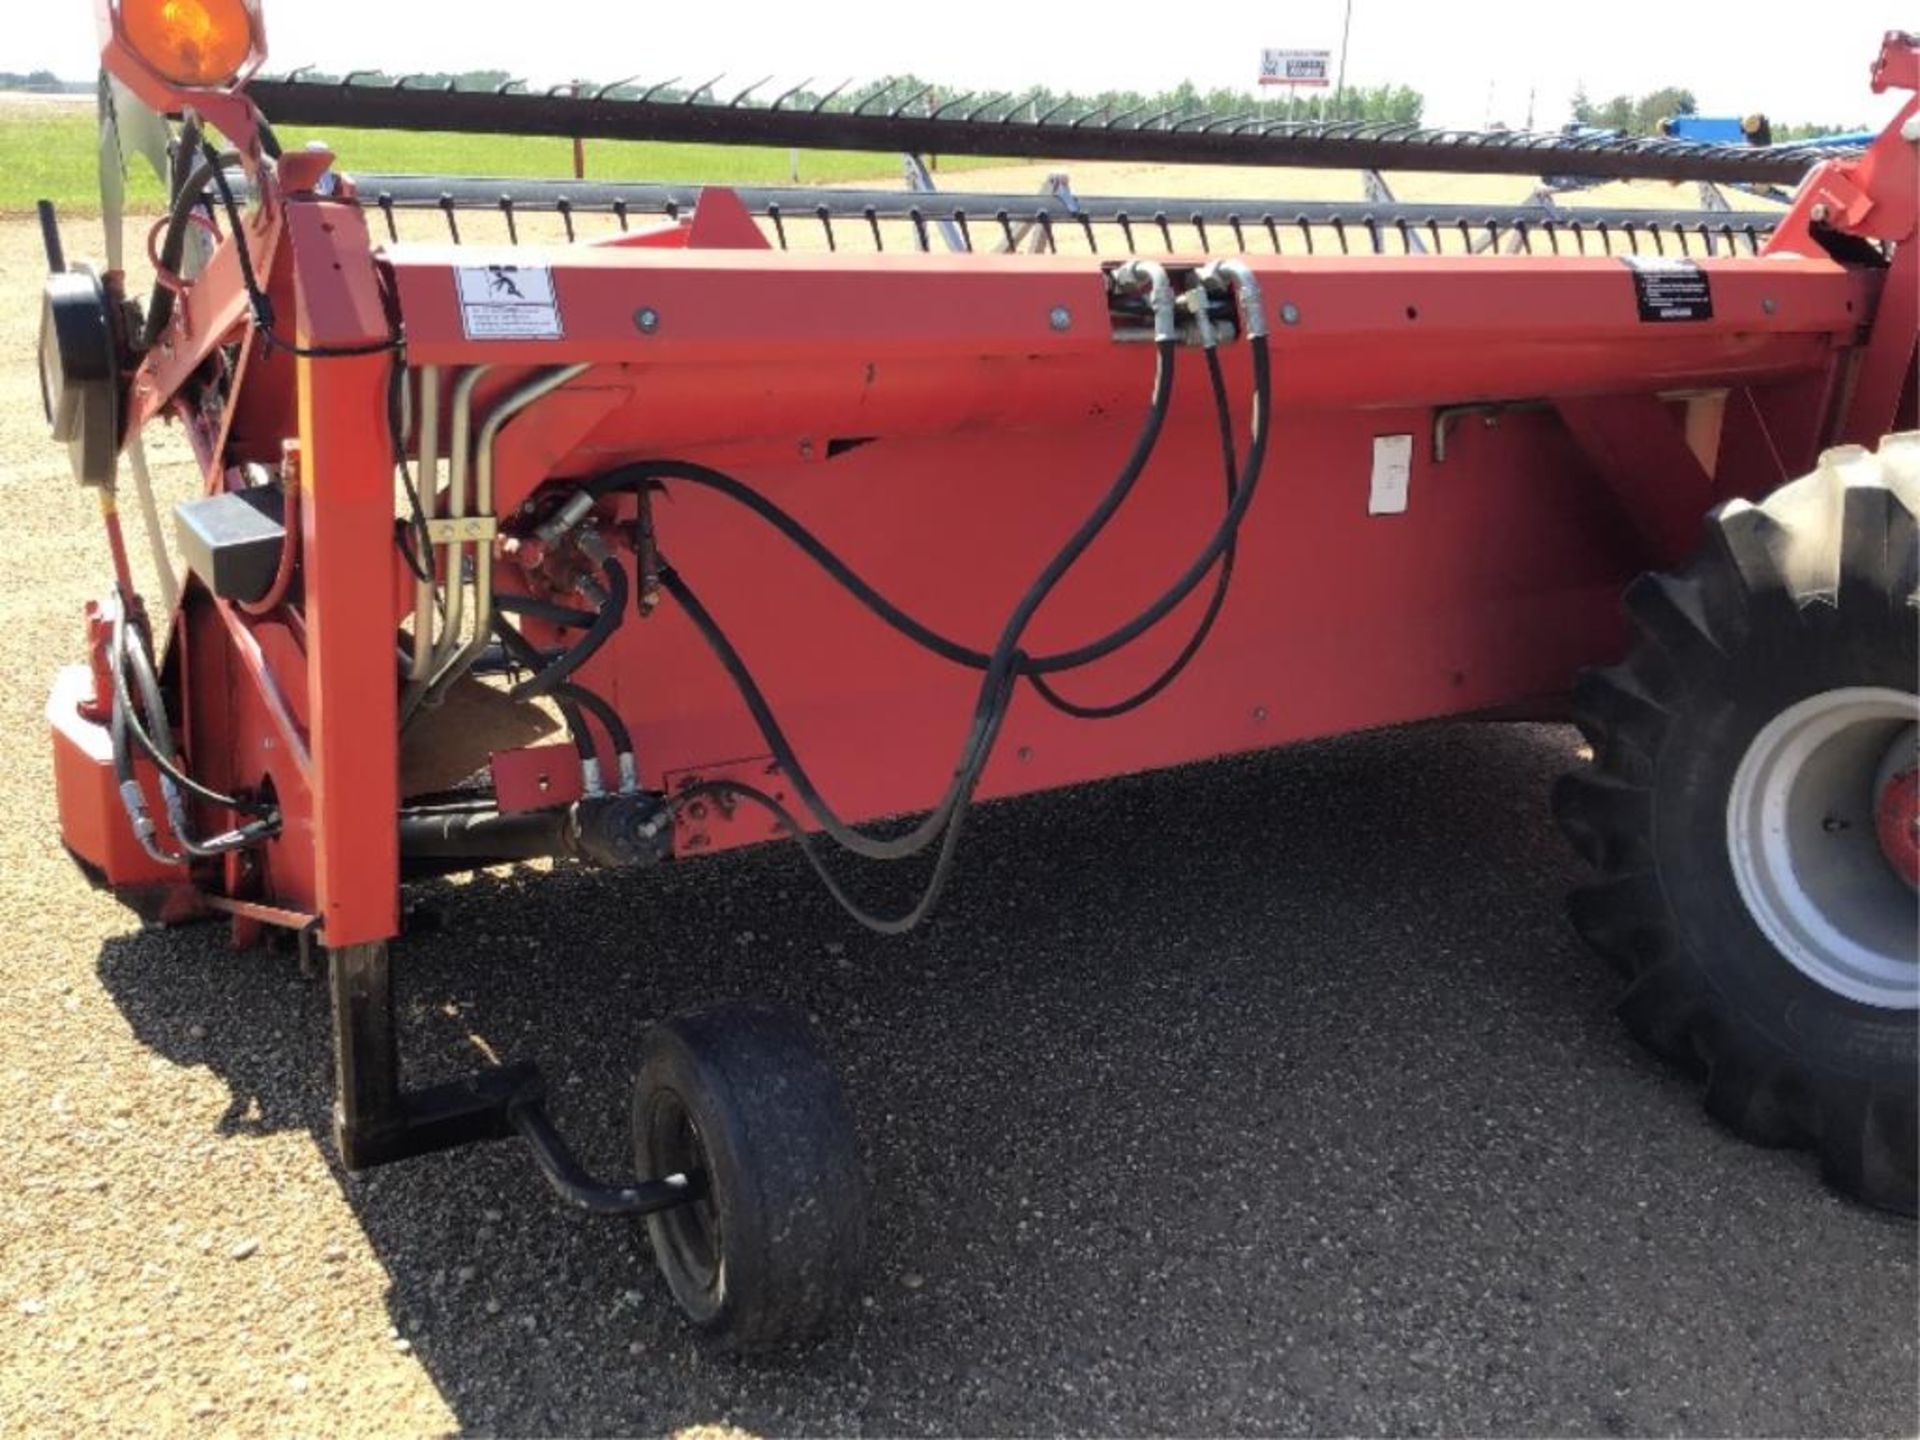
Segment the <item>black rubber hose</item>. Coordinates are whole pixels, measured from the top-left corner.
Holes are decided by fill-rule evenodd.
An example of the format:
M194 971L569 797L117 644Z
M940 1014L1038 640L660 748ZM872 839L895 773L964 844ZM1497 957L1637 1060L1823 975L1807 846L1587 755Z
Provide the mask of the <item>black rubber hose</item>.
M126 669L129 664L142 665L151 676L151 661L146 654L144 643L134 647L127 643L127 633L133 626L125 615L125 603L123 599L117 606L110 640L109 667L114 683L114 710L119 713L127 735L154 766L182 789L209 804L264 818L277 817L277 811L272 806L227 795L212 789L189 776L163 751L140 720L127 686Z
M560 709L582 760L595 759L590 729L582 722L581 710L590 711L606 729L618 755L634 753L630 731L612 705L594 691L576 683L563 682L551 687L548 693ZM502 616L495 615L492 627L508 653L524 668L537 669L548 663L545 656Z
M598 613L562 605L530 596L496 592L494 596L494 609L511 613L526 614L555 625L570 628L587 628L599 618Z
M898 935L916 928L934 908L950 879L962 829L979 775L978 766L969 775L962 800L943 833L932 872L914 904L898 916L882 916L869 911L855 901L825 863L798 817L778 800L750 784L729 780L698 782L675 795L672 802L676 810L704 795L742 799L766 809L799 845L803 855L832 898L850 917L867 929L883 935ZM998 732L1013 687L1008 678L985 742L989 753Z
M176 275L182 262L191 215L212 182L215 168L238 160L238 153L209 151L189 173L170 206L168 228L163 238L159 253L162 268ZM141 349L149 349L156 345L170 321L176 298L175 291L156 282L142 336Z
M616 559L610 556L600 564L607 587L607 598L584 635L556 660L538 670L527 680L513 687L509 694L515 699L529 699L551 692L555 686L563 682L602 647L624 618L630 588L625 572Z
M1026 661L1017 643L1040 606L1107 525L1133 488L1154 451L1170 407L1175 369L1175 343L1157 342L1155 378L1148 413L1125 465L1097 504L1034 580L1009 616L991 655L951 783L937 804L907 833L883 840L856 829L839 817L814 785L740 656L680 575L661 557L661 583L688 614L723 665L765 736L774 757L821 828L846 848L869 859L895 861L919 854L935 840L971 794L988 757L1011 694L1010 678L1025 671ZM653 461L621 468L634 480L654 480Z
M405 350L405 334L398 328L384 340L344 345L303 346L277 334L271 298L260 284L245 237L243 216L219 157L209 144L203 150L209 162L210 179L220 199L229 224L229 237L234 243L235 255L254 321L255 331L266 344L293 356L307 358L352 358Z
M138 691L146 710L146 724L159 728L163 735L169 723L160 686L144 641L129 650L125 647L123 628L119 659L123 667L116 671L115 706L123 715L123 724L151 748L151 757L162 772L161 789L175 842L192 858L212 858L271 839L280 829L279 815L269 811L232 830L198 841L189 831L182 783L193 792L235 808L245 808L190 780L173 764L165 746L156 745L139 723L136 707L126 687L125 664L130 661ZM162 860L178 860L142 840L149 852Z
M1120 700L1097 705L1077 702L1059 693L1041 674L1028 677L1035 692L1055 709L1081 720L1114 719L1144 706L1172 685L1204 645L1223 607L1230 589L1236 550L1237 534L1221 554L1213 591L1200 620L1184 646L1158 676L1136 692ZM1236 494L1238 460L1223 370L1216 349L1208 347L1205 354L1222 452L1226 503L1230 510Z
M621 466L589 482L586 490L596 497L673 479L714 490L753 510L804 552L869 611L922 648L964 667L985 670L993 656L939 633L888 600L791 515L739 480L695 462L654 459ZM1029 657L1021 673L1034 677L1077 668L1110 654L1158 623L1190 593L1235 542L1264 462L1271 406L1271 371L1267 337L1252 337L1254 392L1249 455L1234 487L1235 494L1215 534L1185 574L1135 618L1108 635L1068 651Z
M586 489L597 498L618 490L637 490L664 480L680 481L714 491L753 511L796 546L847 591L883 621L924 648L958 665L984 671L991 656L940 634L893 604L789 513L737 478L693 461L661 460L625 464L589 482Z
M1055 673L1085 666L1118 650L1158 623L1196 587L1237 537L1238 529L1254 498L1270 435L1271 403L1271 362L1267 336L1261 335L1250 338L1254 390L1247 456L1233 501L1211 540L1183 574L1159 598L1132 619L1097 640L1052 655L1029 657L1027 675Z

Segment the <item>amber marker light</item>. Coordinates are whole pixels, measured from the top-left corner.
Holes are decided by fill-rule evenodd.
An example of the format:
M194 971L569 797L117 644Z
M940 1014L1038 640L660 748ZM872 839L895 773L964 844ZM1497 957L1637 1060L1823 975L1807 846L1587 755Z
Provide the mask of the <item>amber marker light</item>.
M121 28L127 44L154 72L173 84L193 88L221 87L233 82L252 54L256 45L255 15L247 0L122 0L120 7Z

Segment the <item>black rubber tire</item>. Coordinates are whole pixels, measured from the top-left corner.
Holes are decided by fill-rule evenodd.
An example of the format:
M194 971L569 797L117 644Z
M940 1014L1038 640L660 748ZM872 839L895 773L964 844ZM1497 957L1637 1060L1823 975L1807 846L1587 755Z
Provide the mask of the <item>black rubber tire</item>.
M1631 1032L1652 1050L1704 1078L1706 1109L1735 1132L1761 1145L1813 1147L1834 1187L1876 1206L1912 1214L1916 1204L1916 1075L1920 1073L1920 1028L1915 1012L1872 1007L1840 996L1803 974L1768 941L1742 901L1729 855L1726 812L1733 776L1756 733L1777 714L1807 696L1841 686L1878 685L1913 692L1920 663L1920 541L1920 433L1885 439L1876 454L1853 447L1827 452L1817 472L1780 488L1759 505L1733 501L1708 516L1702 549L1679 574L1642 576L1626 593L1632 640L1625 663L1584 673L1575 688L1576 717L1595 754L1592 768L1561 780L1553 805L1563 830L1602 878L1570 899L1573 924L1628 980L1618 1012Z
M632 1126L637 1174L646 1179L698 1167L709 1177L706 1199L646 1218L654 1253L674 1297L693 1324L729 1349L761 1350L817 1338L857 1296L865 1241L865 1209L855 1130L841 1090L803 1018L776 1007L736 1002L669 1019L647 1033L633 1099Z

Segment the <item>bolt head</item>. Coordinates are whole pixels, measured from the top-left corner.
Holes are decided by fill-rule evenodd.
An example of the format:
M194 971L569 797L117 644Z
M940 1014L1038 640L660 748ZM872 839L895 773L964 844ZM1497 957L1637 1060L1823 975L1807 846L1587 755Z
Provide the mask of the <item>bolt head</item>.
M1071 328L1072 320L1071 312L1065 305L1053 307L1049 315L1049 322L1052 329L1058 332L1064 332Z
M634 324L641 333L652 334L659 328L660 318L658 311L651 307L641 307L634 312Z
M1297 306L1292 302L1283 302L1279 310L1279 317L1282 323L1289 326L1299 324L1300 312Z

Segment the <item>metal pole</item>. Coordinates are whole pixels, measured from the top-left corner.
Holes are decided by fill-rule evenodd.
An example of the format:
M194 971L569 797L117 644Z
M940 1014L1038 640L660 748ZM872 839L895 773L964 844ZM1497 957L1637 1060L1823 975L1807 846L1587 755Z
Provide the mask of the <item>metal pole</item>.
M585 178L585 162L584 141L580 136L574 136L572 143L572 155L574 178L578 180ZM571 97L578 98L581 88L581 82L575 80L570 87Z
M1346 0L1338 72L1334 100L1337 119L1339 102L1343 93L1352 13L1352 0Z

